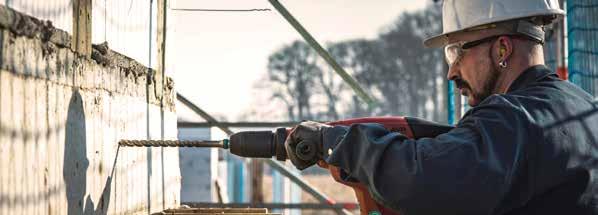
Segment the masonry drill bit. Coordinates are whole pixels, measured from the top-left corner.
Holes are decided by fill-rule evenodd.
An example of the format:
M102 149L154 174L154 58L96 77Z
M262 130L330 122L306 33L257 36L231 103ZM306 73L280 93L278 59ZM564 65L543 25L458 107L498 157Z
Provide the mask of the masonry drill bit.
M220 141L202 141L180 140L119 140L119 146L128 147L201 147L214 148L218 148L229 149L229 140L225 139Z

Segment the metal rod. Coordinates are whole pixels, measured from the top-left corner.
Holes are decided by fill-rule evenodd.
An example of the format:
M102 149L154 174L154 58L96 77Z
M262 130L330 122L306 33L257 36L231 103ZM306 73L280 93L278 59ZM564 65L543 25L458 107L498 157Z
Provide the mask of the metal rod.
M280 209L346 209L355 210L359 209L359 205L356 203L338 203L332 204L310 203L224 203L198 202L182 202L181 205L186 205L192 208L257 208Z
M217 124L219 123L216 119L200 108L183 96L181 94L177 93L176 95L178 100L197 114L204 118L207 122ZM220 125L216 125L216 127L217 127L223 131L229 136L235 133L227 127L225 126Z
M345 71L332 57L313 37L290 13L278 0L268 0L278 12L291 24L306 41L334 70L355 92L358 96L366 102L370 108L377 106L377 102L374 98L367 94L354 78Z
M219 141L198 141L176 140L119 140L119 146L128 147L200 147L217 148L221 148L228 149L228 140L225 140Z

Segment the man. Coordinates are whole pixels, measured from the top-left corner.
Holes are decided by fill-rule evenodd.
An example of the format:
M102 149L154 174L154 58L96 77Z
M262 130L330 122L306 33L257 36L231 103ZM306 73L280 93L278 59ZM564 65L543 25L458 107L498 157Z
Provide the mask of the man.
M320 162L340 168L344 180L357 181L365 185L376 201L404 215L419 214L598 214L598 106L590 95L568 82L559 80L557 76L545 66L543 53L544 27L563 15L556 0L445 0L443 8L443 34L424 41L427 47L445 47L445 54L450 67L447 78L454 81L462 94L468 97L468 102L472 107L451 131L433 138L408 139L400 133L388 131L378 124L359 124L348 127L326 125L307 121L296 126L285 143L294 165L301 169L314 164L312 160L302 160L293 154L297 145L303 141L315 142L319 147Z

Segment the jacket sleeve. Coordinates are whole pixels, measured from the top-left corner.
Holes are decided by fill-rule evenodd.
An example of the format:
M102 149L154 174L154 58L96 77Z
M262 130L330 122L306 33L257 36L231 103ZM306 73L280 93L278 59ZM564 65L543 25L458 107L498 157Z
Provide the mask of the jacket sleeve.
M374 199L385 206L404 214L489 214L497 207L509 191L515 178L521 178L527 175L526 159L528 148L532 140L538 137L536 128L527 120L524 114L510 106L489 105L471 110L454 129L435 138L422 138L414 141L397 132L390 132L378 124L358 124L344 128L344 135L337 136L324 134L324 146L332 149L330 154L326 153L325 158L328 163L340 167L346 180L358 181L367 185Z

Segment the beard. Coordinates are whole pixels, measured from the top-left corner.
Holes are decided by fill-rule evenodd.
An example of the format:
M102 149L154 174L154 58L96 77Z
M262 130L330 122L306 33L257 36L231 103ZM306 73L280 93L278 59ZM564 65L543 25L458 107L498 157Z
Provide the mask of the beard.
M491 95L495 93L496 88L500 74L499 66L495 64L492 57L493 46L492 45L488 52L488 57L489 63L487 63L488 67L486 72L490 75L486 78L486 79L483 84L482 90L480 92L474 93L475 98L477 98L480 102L484 100Z
M471 107L475 106L484 100L491 95L495 94L496 87L498 84L498 80L501 73L498 66L492 60L491 52L492 54L492 47L488 53L488 58L489 62L479 62L480 65L488 65L485 71L479 71L488 74L487 78L483 82L481 91L474 91L470 84L466 81L459 78L454 80L457 88L462 89L466 89L469 93L468 97L470 97L470 101L469 103Z
M486 79L483 84L482 90L479 92L474 92L472 96L479 101L478 103L484 100L495 93L496 86L498 83L500 72L497 67L493 66L489 66L487 72L489 75Z

